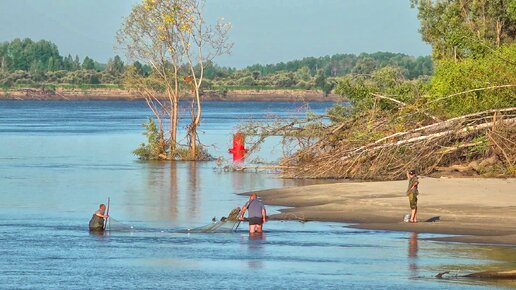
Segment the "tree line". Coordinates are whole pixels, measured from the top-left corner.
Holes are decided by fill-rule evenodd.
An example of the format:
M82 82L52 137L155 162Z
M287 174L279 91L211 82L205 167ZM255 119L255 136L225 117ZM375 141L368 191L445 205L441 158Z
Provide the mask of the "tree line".
M64 84L81 85L120 84L126 67L120 56L117 55L109 59L107 63L100 63L87 56L81 60L77 54L74 58L72 55L62 56L59 52L57 45L49 41L45 40L34 41L29 38L24 39L17 39L0 43L0 86L6 87L21 86L30 86ZM150 71L149 67L136 62L132 64L143 71Z
M240 88L245 89L273 89L278 88L301 89L317 89L329 93L334 87L338 78L347 75L368 75L376 70L387 66L398 67L406 79L415 79L431 75L433 71L432 61L429 56L415 57L400 53L378 52L370 54L363 53L359 55L349 54L336 54L332 56L316 57L308 57L298 60L265 65L259 64L252 65L239 70L232 68L219 67L215 64L208 65L205 71L208 80L206 87L212 89Z
M205 81L202 86L202 90L217 90L221 91L238 88L243 89L273 89L277 88L300 89L315 89L324 90L327 94L334 88L337 78L348 74L361 75L368 75L377 69L389 66L399 67L404 77L408 79L415 79L430 75L433 70L430 56L415 57L400 53L378 52L370 54L364 53L359 55L349 54L336 54L331 56L317 57L307 57L303 59L264 65L256 64L240 69L220 66L213 62L209 61L205 64L204 71ZM87 56L82 59L77 55L61 55L56 44L46 40L34 41L28 38L12 40L0 43L0 86L4 87L54 85L109 85L122 86L130 68L143 76L148 76L152 70L150 66L137 61L127 64L117 55L109 59L107 63L101 63ZM186 67L179 67L186 71Z

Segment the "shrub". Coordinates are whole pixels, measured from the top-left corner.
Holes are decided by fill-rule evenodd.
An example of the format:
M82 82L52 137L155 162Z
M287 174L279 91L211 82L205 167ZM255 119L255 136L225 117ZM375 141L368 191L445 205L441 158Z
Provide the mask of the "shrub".
M516 88L514 87L482 90L469 92L464 94L457 94L470 90L505 85L516 85L516 79L515 67L516 59L516 44L512 44L493 51L480 58L470 58L458 61L448 60L441 61L437 64L435 74L432 78L430 94L428 97L430 107L439 114L445 115L450 117L490 109L507 107L516 105ZM454 94L458 95L450 96Z
M146 130L144 134L147 138L147 144L143 143L136 149L133 152L139 159L144 160L158 160L166 158L166 150L165 152L166 145L163 138L163 133L157 127L153 119L149 116L148 122L142 125Z

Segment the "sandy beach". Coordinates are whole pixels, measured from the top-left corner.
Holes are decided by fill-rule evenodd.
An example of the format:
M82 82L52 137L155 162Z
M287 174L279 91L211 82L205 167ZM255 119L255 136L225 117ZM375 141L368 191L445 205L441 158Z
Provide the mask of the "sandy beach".
M407 187L407 181L370 182L350 182L275 189L257 192L266 204L285 206L279 214L271 215L270 219L289 219L331 221L350 223L352 227L367 229L401 231L424 233L435 233L455 235L435 239L445 241L466 242L475 243L516 245L516 179L445 178L420 177L418 212L418 223L404 223L403 218L410 210L405 191ZM439 216L438 222L425 222L428 218Z

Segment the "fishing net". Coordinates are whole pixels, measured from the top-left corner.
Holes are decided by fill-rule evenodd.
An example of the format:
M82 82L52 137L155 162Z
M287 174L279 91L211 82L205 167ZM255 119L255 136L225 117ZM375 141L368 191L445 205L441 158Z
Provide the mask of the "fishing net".
M106 228L107 231L114 232L114 231L119 232L129 232L136 231L136 229L132 226L121 222L111 217L109 217L108 222Z
M210 224L192 229L188 229L188 233L214 233L235 232L238 227L240 223L239 216L241 209L238 207L231 210L227 217L222 217L219 221L215 221Z
M218 221L214 221L210 224L203 226L187 230L188 233L227 233L236 231L240 223L239 216L241 210L239 206L230 212L227 217L223 217ZM105 232L111 233L114 232L126 232L145 231L150 229L139 228L137 230L134 226L123 223L115 219L110 216L107 223Z

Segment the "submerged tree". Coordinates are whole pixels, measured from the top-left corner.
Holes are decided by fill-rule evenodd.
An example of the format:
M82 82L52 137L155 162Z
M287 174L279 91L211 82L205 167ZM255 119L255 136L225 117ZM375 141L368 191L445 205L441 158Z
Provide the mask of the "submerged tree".
M189 158L194 160L198 158L198 146L197 129L200 124L202 110L200 89L203 81L205 65L216 56L229 52L231 45L227 42L230 25L221 20L212 26L207 23L203 15L204 1L200 0L146 0L134 7L117 36L119 44L126 50L127 56L131 60L149 64L153 70L149 77L137 73L136 68L128 71L126 75L126 85L140 93L146 100L157 121L163 146L167 145L168 159L178 159L178 143L179 99L187 94L192 93L192 119L187 131L190 151ZM167 118L170 132L168 142L164 142L164 122Z

